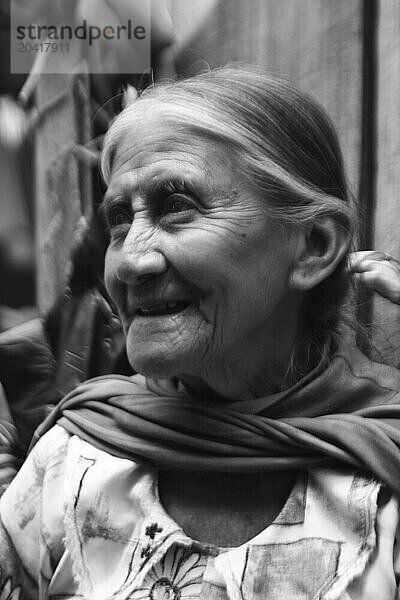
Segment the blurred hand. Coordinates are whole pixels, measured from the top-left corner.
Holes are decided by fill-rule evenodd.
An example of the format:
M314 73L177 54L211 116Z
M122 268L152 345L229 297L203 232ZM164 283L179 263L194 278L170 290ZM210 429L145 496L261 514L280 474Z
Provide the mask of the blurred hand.
M382 252L369 250L367 251L361 251L352 253L349 258L349 271L353 276L356 281L364 285L368 288L376 292L395 303L400 304L400 262L389 255Z
M138 64L136 52L141 48L128 39L100 41L90 48L87 58L89 65L89 71L96 74L91 77L93 96L100 106L115 96L116 92L121 91L121 87L130 84L136 88L145 86L161 77L174 78L175 74L174 58L172 48L175 41L175 33L165 0L144 0L151 3L151 60L152 72L147 75L148 80L144 79L141 72L137 73L133 65ZM116 26L126 24L130 18L134 24L140 24L144 10L143 0L132 2L132 0L78 0L75 16L76 21L82 23L84 18L89 25L96 25L101 28L107 25Z

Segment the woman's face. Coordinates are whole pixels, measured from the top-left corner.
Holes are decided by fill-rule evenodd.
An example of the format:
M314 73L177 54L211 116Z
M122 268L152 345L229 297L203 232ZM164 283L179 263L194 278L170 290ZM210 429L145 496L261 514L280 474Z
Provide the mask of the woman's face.
M161 378L175 376L202 381L222 392L229 393L227 382L237 381L234 389L239 389L239 379L259 379L266 371L265 362L278 363L283 346L292 344L297 321L297 300L293 299L288 283L291 269L292 245L287 232L269 217L264 200L258 196L240 172L227 149L220 144L154 117L126 130L119 143L104 207L112 238L106 256L105 280L107 288L118 308L126 335L128 357L134 369L148 376Z

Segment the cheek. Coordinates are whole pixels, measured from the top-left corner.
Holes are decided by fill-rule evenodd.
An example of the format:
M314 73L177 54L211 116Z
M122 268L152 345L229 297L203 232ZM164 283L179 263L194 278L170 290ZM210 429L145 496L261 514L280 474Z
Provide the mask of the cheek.
M231 271L235 269L237 262L237 253L233 244L216 228L209 231L205 228L183 232L179 237L171 241L165 248L167 258L176 270L189 279L194 280L205 290L208 286L214 287L216 283L221 283Z

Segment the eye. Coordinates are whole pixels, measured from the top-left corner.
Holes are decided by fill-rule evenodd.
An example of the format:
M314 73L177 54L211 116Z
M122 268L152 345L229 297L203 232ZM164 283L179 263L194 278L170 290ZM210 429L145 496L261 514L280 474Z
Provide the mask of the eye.
M162 216L165 216L169 214L176 214L185 212L190 210L194 208L192 200L187 196L183 194L175 193L165 198L161 209Z
M106 214L106 220L108 228L111 232L122 227L126 225L130 226L132 222L133 218L132 212L129 207L120 206L116 206L109 209Z

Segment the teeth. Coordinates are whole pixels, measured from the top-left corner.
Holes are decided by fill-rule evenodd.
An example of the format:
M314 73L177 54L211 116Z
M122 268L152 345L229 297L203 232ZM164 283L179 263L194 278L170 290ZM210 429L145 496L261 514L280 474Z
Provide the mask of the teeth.
M138 313L143 316L156 316L156 315L172 313L174 312L183 310L188 305L188 301L170 301L162 304L152 305L146 307L142 307L138 309Z
M174 301L176 302L168 302L166 303L166 307L172 309L172 308L176 308L178 306L178 302Z
M146 308L142 308L140 309L143 314L157 311L158 312L162 312L168 309L175 309L179 303L175 302L166 302L168 303L158 305L154 305Z

